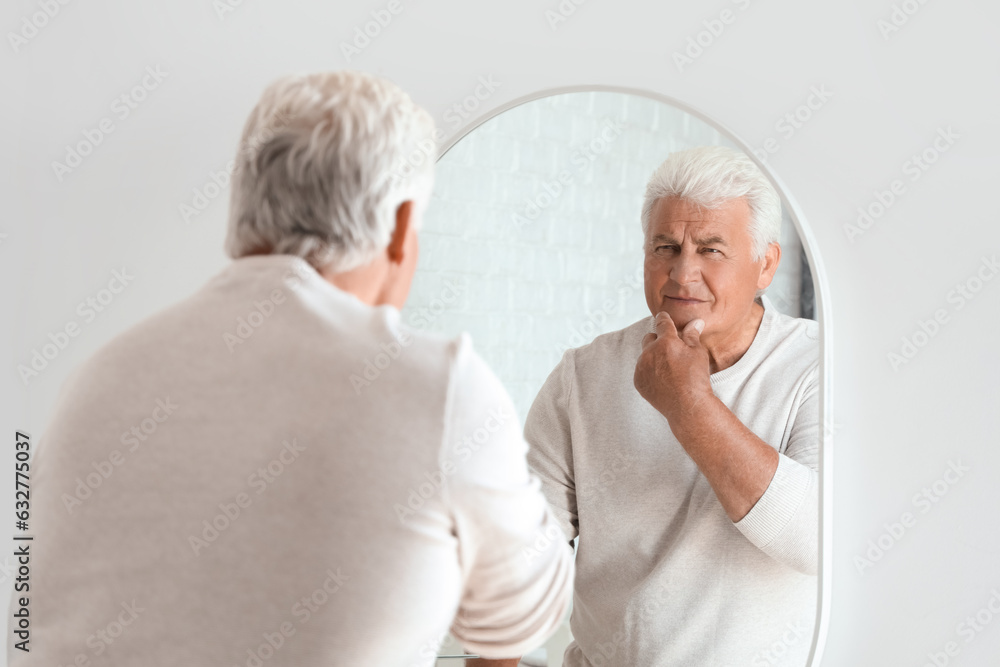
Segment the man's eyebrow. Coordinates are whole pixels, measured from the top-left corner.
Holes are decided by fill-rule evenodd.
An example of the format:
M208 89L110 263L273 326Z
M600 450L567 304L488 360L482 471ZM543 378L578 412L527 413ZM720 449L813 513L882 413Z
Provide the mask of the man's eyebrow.
M722 237L718 235L714 235L709 237L701 239L694 239L696 245L704 246L713 245L719 245L727 247L729 246ZM678 242L672 237L662 233L656 233L651 240L652 244L663 243L675 244Z
M695 243L702 246L713 245L719 245L728 247L728 245L722 237L717 235L715 235L702 239L695 239Z

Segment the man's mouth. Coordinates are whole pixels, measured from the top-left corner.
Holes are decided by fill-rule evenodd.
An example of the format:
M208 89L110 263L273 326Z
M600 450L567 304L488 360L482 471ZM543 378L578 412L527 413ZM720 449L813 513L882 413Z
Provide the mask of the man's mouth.
M666 298L675 303L686 305L694 305L704 303L704 301L698 299L677 297L673 297L667 296Z

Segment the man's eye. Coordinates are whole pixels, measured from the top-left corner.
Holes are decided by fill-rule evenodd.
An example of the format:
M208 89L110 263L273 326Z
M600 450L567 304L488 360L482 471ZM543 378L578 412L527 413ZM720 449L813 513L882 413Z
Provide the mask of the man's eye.
M705 248L704 251L707 252L717 253L720 252L718 249L712 248Z

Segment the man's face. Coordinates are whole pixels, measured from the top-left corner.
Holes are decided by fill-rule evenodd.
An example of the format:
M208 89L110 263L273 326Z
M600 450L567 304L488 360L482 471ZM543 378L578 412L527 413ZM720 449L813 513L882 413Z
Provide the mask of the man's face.
M652 315L665 309L680 330L691 320L702 319L705 323L702 339L733 334L749 319L757 289L768 287L777 267L781 252L777 243L771 244L765 257L758 262L752 261L752 239L749 231L750 211L744 198L729 200L714 209L704 209L684 199L669 197L656 201L646 235L644 271L646 301Z

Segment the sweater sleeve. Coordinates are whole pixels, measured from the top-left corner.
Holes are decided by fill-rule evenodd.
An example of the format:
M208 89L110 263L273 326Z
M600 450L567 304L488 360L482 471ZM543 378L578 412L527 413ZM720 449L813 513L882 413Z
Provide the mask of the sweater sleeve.
M773 558L802 573L816 575L818 567L818 541L819 519L818 494L818 458L820 439L818 400L818 366L812 366L798 394L788 441L783 451L779 449L779 463L767 489L747 515L734 524L752 543Z
M560 362L547 378L529 410L525 425L525 437L529 444L528 463L532 470L541 480L542 490L563 531L570 541L578 536L579 530L572 459L571 432L568 406L575 369L572 350L567 350Z
M467 650L489 658L517 657L543 644L555 632L567 611L572 591L574 567L570 548L542 493L539 479L528 471L525 455L527 448L512 401L494 374L471 347L468 337L463 334L458 344L449 391L442 461L442 469L454 471L448 476L448 500L454 520L464 585L459 607L450 631Z

